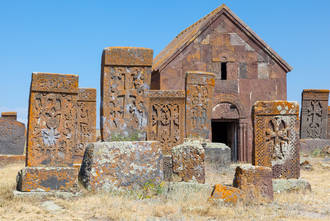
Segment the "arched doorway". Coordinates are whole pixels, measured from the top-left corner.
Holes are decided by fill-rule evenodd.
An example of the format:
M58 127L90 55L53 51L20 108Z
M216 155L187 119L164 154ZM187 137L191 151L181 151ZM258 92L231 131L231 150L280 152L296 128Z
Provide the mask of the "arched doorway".
M231 148L232 156L232 161L243 160L244 156L246 141L246 134L245 113L236 96L224 94L221 94L216 96L213 103L212 114L212 119L211 123L212 129L212 142L224 143Z

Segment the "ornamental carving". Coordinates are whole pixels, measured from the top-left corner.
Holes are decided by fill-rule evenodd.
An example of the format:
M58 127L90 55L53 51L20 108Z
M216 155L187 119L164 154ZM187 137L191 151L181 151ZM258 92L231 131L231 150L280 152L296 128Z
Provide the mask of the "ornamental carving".
M298 116L299 106L296 102L278 101L258 101L254 106L254 165L261 166L272 167L273 175L274 178L299 178L300 170L299 166L298 129Z
M161 147L164 154L170 154L172 147L182 143L184 138L184 115L185 111L184 102L185 97L184 95L184 91L148 91L148 96L150 100L149 117L148 140L155 140L160 141Z
M211 124L212 104L214 89L215 75L211 73L203 72L188 72L186 78L186 136L192 138L196 138L209 139L210 137Z
M101 128L102 138L104 141L117 140L146 140L147 131L148 107L148 99L145 99L145 91L150 88L151 73L152 57L150 60L150 64L143 66L132 66L126 62L130 61L135 64L134 58L139 60L139 55L147 56L145 53L139 53L139 51L149 50L151 49L125 48L109 48L103 57L103 64L107 64L107 62L112 65L103 65L102 70L101 115ZM128 57L123 58L123 64L119 65L120 59L115 56L124 55ZM117 61L114 65L110 62L112 58Z
M31 91L30 98L28 137L27 158L27 166L71 166L73 151L76 145L76 133L77 125L76 121L77 99L77 88L74 88L73 93L56 93L52 92L50 87L50 92L40 91ZM35 78L40 81L44 77L44 81L46 85L49 79L55 79L58 77L61 79L65 79L66 75L50 74L43 74L39 77L38 74L33 74L32 81L32 85ZM78 77L74 76L76 81L75 85L78 85ZM50 80L50 85L53 85L53 80ZM71 74L67 78L72 79Z
M327 139L327 114L328 100L329 90L303 90L302 100L301 121L300 131L301 129L301 138L312 138Z

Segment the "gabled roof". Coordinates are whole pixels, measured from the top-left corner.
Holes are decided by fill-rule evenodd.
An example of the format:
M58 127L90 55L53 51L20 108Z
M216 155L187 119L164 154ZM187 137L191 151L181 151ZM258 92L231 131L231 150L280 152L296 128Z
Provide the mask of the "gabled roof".
M207 15L189 27L184 30L171 41L155 58L153 62L153 70L162 70L168 64L178 55L205 30L221 15L224 14L235 24L260 47L273 59L287 72L291 71L292 67L284 60L253 31L224 4Z

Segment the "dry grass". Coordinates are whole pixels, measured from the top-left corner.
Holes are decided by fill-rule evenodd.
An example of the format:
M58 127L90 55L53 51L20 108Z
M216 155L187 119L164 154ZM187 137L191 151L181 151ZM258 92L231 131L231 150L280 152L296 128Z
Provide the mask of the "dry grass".
M313 164L314 171L302 171L301 177L306 179L311 183L313 192L309 193L289 193L275 194L275 199L273 203L262 205L251 204L245 205L241 204L236 206L210 203L206 201L210 193L200 192L187 194L185 193L170 195L162 195L149 199L139 200L135 196L131 195L118 196L104 193L100 194L86 194L83 196L70 199L64 199L51 197L45 198L14 198L12 192L15 187L16 177L17 171L24 165L10 165L0 169L0 220L89 220L93 221L118 220L330 220L330 186L329 181L330 173L330 169L322 166L323 162L321 158L312 158L308 160ZM233 177L234 167L219 174L211 170L207 170L207 182L229 184ZM56 211L49 211L41 205L45 201L51 201L63 208Z

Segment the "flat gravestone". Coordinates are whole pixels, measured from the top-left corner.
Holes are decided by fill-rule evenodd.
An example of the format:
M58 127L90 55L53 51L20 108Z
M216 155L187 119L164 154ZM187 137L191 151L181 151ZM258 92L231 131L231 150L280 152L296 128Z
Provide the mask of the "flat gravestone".
M272 167L273 175L274 178L299 178L300 174L299 155L299 129L298 120L299 106L297 102L277 101L257 101L254 106L254 165L261 166Z
M200 138L208 140L210 139L211 129L211 125L212 103L214 90L215 80L215 74L206 72L187 72L186 75L186 138Z
M301 114L300 137L303 138L312 138L327 139L328 115L328 108L329 90L322 90L310 89L306 90L305 88L302 93L302 103Z
M5 112L1 114L0 123L0 155L22 155L24 151L25 139L25 126L23 123L16 121L16 112Z
M183 143L184 137L185 127L185 123L184 119L185 115L185 92L181 91L155 90L151 90L146 93L149 99L149 105L148 136L148 140L154 140L159 141L164 155L171 154L172 147Z
M103 50L102 60L101 83L101 133L103 141L132 140L138 140L143 141L147 139L148 103L144 92L150 88L151 76L151 71L153 56L153 52L151 49L141 48L119 47L110 47Z
M77 128L77 109L78 87L78 75L51 74L47 73L33 73L31 85L30 96L28 125L28 139L26 167L19 172L17 182L17 189L24 192L43 191L73 191L77 189L77 169L73 168L73 151L77 144L76 132Z
M73 156L75 165L80 165L82 161L84 153L87 143L96 141L96 89L92 88L79 88L78 98L77 105L78 109L77 110L77 146L74 151Z

